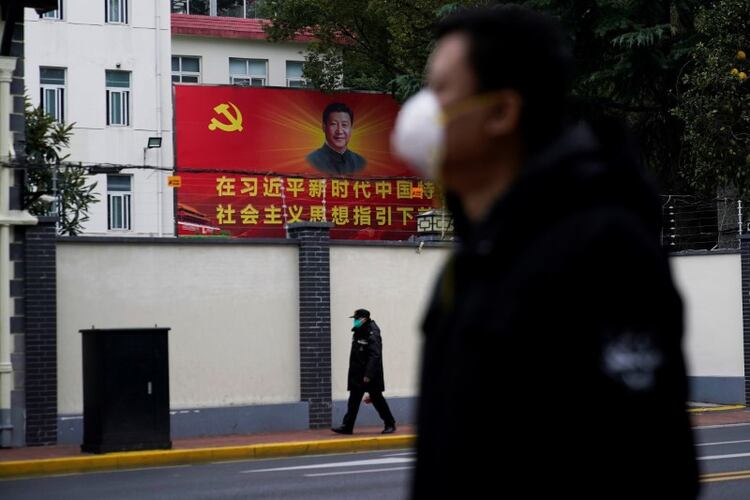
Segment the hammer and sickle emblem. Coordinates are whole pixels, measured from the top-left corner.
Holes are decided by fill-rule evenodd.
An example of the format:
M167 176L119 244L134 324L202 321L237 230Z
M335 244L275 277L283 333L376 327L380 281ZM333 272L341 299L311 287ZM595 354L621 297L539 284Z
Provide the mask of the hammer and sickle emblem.
M227 132L239 131L243 131L242 122L243 118L239 109L233 104L233 103L229 102L220 104L214 108L215 113L222 115L227 119L229 123L220 122L217 118L212 118L211 122L208 126L209 130L213 131L217 129ZM234 109L234 115L229 112L229 105Z

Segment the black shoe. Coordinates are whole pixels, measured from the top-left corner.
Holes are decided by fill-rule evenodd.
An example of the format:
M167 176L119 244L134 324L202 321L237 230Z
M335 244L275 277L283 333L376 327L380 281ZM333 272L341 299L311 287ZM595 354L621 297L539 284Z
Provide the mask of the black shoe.
M353 433L353 430L343 425L342 426L331 428L331 429L334 433L350 435Z
M396 430L395 422L394 424L388 425L387 424L382 432L382 434L390 434L395 432Z

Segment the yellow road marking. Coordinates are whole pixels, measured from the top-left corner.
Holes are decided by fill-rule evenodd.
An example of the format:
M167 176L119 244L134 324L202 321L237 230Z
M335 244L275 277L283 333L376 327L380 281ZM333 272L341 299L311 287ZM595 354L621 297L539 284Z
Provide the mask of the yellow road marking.
M726 405L728 406L704 407L696 408L692 408L688 409L688 412L693 413L697 413L719 411L723 411L743 409L747 407L744 405Z
M750 479L750 470L745 470L743 471L734 471L730 472L718 473L704 474L700 476L700 482L709 482L726 481L735 480Z

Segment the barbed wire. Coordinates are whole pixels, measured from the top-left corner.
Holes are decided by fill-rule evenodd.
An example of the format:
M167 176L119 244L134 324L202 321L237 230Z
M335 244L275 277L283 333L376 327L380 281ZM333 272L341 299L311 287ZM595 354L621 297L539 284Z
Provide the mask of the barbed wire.
M747 225L748 220L747 201L732 197L701 198L693 195L662 195L662 242L663 246L671 251L735 249L739 247L739 236L749 231Z

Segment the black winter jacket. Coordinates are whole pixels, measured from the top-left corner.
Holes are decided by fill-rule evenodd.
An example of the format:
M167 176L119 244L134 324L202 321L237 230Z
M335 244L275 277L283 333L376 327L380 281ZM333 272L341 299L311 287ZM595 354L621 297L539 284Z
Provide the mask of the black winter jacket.
M382 358L382 341L379 328L374 320L368 320L358 328L352 328L353 333L348 375L348 390L385 391ZM363 383L365 375L371 380L368 384Z
M682 350L682 308L660 240L661 217L657 198L643 177L630 147L615 128L579 126L570 130L526 164L520 176L480 225L469 225L455 199L449 199L461 243L444 268L423 325L425 338L418 423L417 461L413 489L414 498L474 498L472 492L495 498L696 498L698 482L691 430L686 410L687 388Z

